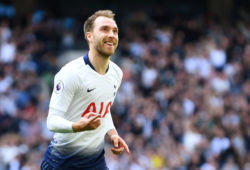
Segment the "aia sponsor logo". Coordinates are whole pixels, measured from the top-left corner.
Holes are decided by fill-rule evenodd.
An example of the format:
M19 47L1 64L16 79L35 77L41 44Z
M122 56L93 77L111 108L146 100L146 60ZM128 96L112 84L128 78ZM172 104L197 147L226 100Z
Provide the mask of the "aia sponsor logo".
M104 102L101 102L100 105L99 113L103 119L107 114L108 113L110 112L110 107L112 106L112 102L110 102L106 105L104 107ZM98 113L96 109L96 105L93 101L92 103L90 103L85 111L83 112L82 117L84 117L87 113L91 112Z

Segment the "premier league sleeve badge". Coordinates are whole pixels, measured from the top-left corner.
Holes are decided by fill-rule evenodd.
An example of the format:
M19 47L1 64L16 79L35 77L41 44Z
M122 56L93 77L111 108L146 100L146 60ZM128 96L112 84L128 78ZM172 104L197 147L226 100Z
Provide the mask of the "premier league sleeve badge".
M62 81L60 80L58 80L55 84L54 90L56 94L57 93L58 94L63 91L64 85Z

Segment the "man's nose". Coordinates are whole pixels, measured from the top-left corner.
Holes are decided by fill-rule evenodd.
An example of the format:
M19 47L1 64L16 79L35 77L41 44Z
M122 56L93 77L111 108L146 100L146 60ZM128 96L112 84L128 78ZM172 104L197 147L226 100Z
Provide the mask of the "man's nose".
M109 31L108 34L109 37L115 37L116 36L114 32L113 31Z

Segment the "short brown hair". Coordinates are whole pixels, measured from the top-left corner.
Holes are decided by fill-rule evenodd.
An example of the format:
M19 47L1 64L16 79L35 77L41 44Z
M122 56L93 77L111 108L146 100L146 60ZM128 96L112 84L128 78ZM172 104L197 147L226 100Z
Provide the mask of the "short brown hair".
M85 21L83 28L85 38L87 41L86 34L86 33L92 31L93 29L94 22L96 19L97 18L101 16L107 17L113 19L114 19L115 14L110 10L98 10Z

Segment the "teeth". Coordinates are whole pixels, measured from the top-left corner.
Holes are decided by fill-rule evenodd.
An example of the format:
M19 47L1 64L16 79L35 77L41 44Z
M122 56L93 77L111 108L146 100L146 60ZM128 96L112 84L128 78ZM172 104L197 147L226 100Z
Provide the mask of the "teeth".
M107 42L108 45L113 45L113 43Z

